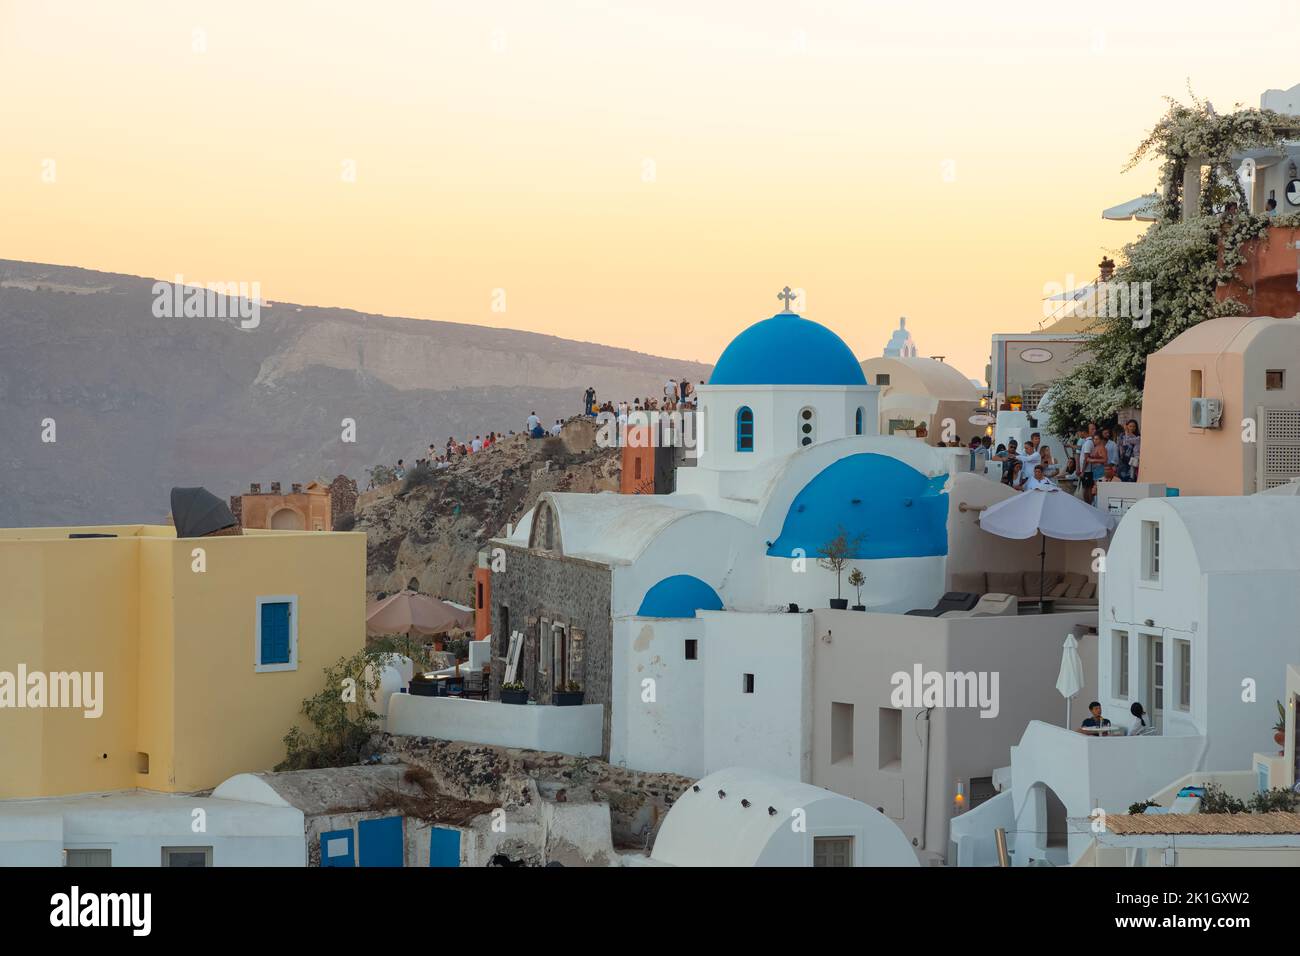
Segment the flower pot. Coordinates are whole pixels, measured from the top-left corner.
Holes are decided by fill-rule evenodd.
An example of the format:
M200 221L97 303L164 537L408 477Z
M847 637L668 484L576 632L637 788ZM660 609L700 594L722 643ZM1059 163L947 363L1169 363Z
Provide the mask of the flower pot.
M552 694L552 703L556 706L574 706L583 704L584 695L583 691L570 692L562 691L554 691Z
M500 702L508 704L526 704L528 699L528 691L525 689L521 690L501 689L500 694Z
M1280 731L1276 731L1273 738L1275 742L1279 747L1284 749L1285 745L1285 730Z
M848 599L842 598L830 599L830 609L836 609L843 610L848 608Z
M854 611L865 611L866 609L865 605L862 605L853 605L851 609Z
M413 679L408 683L409 693L414 696L439 696L440 688L438 682Z

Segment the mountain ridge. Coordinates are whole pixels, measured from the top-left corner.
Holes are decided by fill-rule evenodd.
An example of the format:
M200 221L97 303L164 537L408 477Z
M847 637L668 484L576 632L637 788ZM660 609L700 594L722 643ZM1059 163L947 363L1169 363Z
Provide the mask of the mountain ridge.
M448 437L522 430L531 410L548 422L581 411L583 389L593 385L602 401L660 394L666 377L707 379L708 365L538 333L277 302L262 310L257 327L241 330L237 319L154 316L153 283L172 281L16 260L0 260L0 445L8 452L0 467L6 494L0 496L0 526L157 522L165 517L170 486L202 484L222 498L243 491L251 481L304 481L348 473L364 487L369 466L423 456L430 442L441 450ZM356 421L356 442L343 442L343 420ZM46 418L56 422L55 442L41 441Z

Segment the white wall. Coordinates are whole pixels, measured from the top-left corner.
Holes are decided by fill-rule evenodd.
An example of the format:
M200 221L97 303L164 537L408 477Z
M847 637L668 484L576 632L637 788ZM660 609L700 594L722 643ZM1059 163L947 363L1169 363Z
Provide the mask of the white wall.
M1084 818L1097 806L1109 813L1125 813L1129 804L1143 799L1194 768L1204 740L1198 737L1126 736L1097 738L1036 721L1030 723L1019 745L1012 750L1013 797L1015 818L1013 866L1027 865L1031 858L1052 858L1052 854L1036 849L1037 836L1047 831L1041 800L1036 797L1035 788L1042 784L1052 789L1065 806L1067 817ZM1068 844L1068 862L1075 862L1091 844L1091 834L1070 832ZM1052 862L1067 862L1064 857Z
M811 780L812 726L812 614L701 612L707 634L708 662L705 672L703 736L706 773L735 765L771 772L792 780ZM754 693L744 693L742 684L744 673L754 674Z
M1231 571L1202 574L1191 539L1179 515L1162 499L1147 499L1134 504L1116 529L1101 579L1099 680L1104 714L1115 722L1117 716L1127 719L1131 702L1140 700L1148 711L1154 708L1146 693L1147 664L1142 634L1161 635L1165 641L1166 684L1163 734L1205 736L1208 748L1192 769L1234 770L1249 767L1252 752L1270 747L1276 700L1284 698L1286 665L1300 658L1300 573L1293 571ZM1160 521L1161 579L1155 583L1141 581L1141 525L1144 520ZM1173 640L1186 640L1192 644L1191 707L1186 712L1176 707L1182 678ZM1114 635L1118 630L1129 634L1129 695L1119 695ZM1255 701L1242 701L1245 679L1255 682ZM1225 542L1225 546L1240 546L1240 542Z
M180 795L123 792L108 795L32 801L6 801L0 805L0 866L63 866L63 849L110 849L112 866L160 867L163 847L212 846L212 866L306 866L303 813L294 808L247 804L237 801ZM197 833L192 827L201 819L205 830Z
M515 748L529 749L585 756L599 755L602 751L603 706L598 704L572 706L514 705L488 701L396 694L391 697L386 729L389 733L410 736L422 736Z
M613 630L613 703L611 711L610 763L648 771L670 771L694 778L705 775L704 742L701 732L704 714L704 676L710 650L703 621L696 619L631 618L615 620ZM685 639L697 639L698 659L685 659Z
M735 386L707 385L699 387L700 405L704 415L704 446L698 467L720 470L749 469L759 462L800 450L799 413L805 407L813 407L816 413L815 443L855 435L855 409L864 408L864 433L877 431L879 390L873 386ZM736 411L747 404L754 411L754 452L736 452Z

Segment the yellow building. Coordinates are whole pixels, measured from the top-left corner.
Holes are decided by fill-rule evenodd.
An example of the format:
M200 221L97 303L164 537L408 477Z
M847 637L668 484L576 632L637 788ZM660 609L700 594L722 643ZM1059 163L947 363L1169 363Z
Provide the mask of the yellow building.
M240 535L177 539L171 526L134 526L0 530L0 798L23 798L137 788L181 792L210 788L236 773L270 768L285 755L281 737L298 719L301 700L321 690L322 668L364 647L365 534L249 530ZM79 706L49 706L66 703L82 683Z

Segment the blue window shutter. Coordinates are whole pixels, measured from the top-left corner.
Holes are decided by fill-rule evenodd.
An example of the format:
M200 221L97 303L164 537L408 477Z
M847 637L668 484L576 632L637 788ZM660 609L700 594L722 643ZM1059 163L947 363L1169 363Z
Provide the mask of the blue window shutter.
M290 663L290 604L286 602L266 603L261 606L261 665Z
M320 835L321 854L320 867L354 867L354 850L353 831L349 829L324 832Z
M736 450L740 452L753 452L753 411L747 406L742 406L737 413L737 427Z

